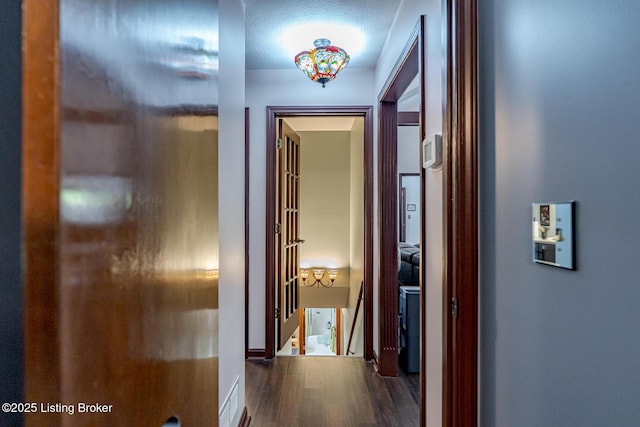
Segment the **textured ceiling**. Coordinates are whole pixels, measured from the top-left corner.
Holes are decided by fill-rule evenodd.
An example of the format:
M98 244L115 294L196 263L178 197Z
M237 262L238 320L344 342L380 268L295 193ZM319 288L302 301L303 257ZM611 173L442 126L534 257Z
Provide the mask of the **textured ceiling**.
M277 69L295 67L293 58L300 50L311 49L316 38L329 38L334 45L345 48L351 57L349 68L369 68L374 67L401 0L330 0L317 2L298 0L245 0L246 8L246 64L248 69ZM350 51L350 45L355 43L359 37L352 35L349 30L362 35L360 51ZM312 29L290 35L289 30L299 27ZM322 29L317 30L318 23Z

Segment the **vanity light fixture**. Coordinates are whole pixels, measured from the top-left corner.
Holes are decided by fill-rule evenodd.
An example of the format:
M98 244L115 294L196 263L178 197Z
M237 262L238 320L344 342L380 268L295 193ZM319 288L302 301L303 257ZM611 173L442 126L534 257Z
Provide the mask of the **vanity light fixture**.
M332 287L337 277L337 269L312 268L313 275L313 279L309 279L309 269L301 268L299 272L303 284L307 287L321 286L327 288ZM326 275L328 280L323 281Z

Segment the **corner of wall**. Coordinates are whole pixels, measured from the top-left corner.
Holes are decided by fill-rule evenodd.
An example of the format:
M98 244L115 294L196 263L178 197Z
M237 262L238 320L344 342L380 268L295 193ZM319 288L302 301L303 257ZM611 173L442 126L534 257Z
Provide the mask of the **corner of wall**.
M244 360L245 348L244 239L244 189L245 69L245 24L244 5L242 0L219 0L220 65L219 76L220 85L219 118L219 183L225 183L219 187L220 253L219 310L219 396L228 398L219 400L220 420L233 426L237 425L245 405L244 379L245 375Z

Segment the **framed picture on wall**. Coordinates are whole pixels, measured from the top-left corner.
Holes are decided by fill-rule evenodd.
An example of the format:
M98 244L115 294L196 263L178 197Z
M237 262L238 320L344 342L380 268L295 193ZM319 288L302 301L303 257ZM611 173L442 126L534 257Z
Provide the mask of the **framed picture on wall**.
M545 226L549 226L550 224L550 207L547 203L547 205L540 205L540 225Z

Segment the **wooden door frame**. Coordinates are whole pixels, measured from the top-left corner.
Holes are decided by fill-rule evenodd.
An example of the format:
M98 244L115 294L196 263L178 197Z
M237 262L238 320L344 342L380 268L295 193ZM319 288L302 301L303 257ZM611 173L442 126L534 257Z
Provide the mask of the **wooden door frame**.
M376 358L376 369L381 376L398 376L398 263L397 259L398 247L398 197L397 136L398 119L397 102L416 76L421 76L419 127L420 141L424 138L424 124L425 98L423 66L425 56L424 51L425 17L421 16L398 60L392 70L378 97L379 103L378 168L378 223L384 225L379 228L379 297L378 302L379 318L379 353ZM424 259L423 231L424 227L424 209L421 209L421 235L420 242L421 264ZM424 178L421 170L421 204L424 205ZM420 285L423 289L422 269L421 267ZM421 378L424 370L421 365Z
M477 0L442 0L442 10L444 58L443 153L444 210L443 215L444 257L443 330L443 426L476 426L478 421L478 285L478 115L477 72L478 68L477 45ZM452 316L452 297L458 300L457 317Z
M339 307L335 307L336 319L336 355L340 355L341 353L341 344L342 340L341 327L341 310Z
M299 338L299 355L306 355L306 307L299 307L299 323L300 327Z
M265 193L266 197L265 224L265 347L264 358L269 359L275 357L275 229L276 216L275 207L276 186L275 182L276 164L276 131L277 119L287 117L321 116L362 116L364 120L364 246L365 269L364 274L365 291L364 358L370 361L373 357L373 193L373 106L320 106L316 107L302 106L267 106L266 159Z
M23 274L24 338L23 392L24 402L58 402L60 398L61 370L61 356L59 351L51 351L59 348L61 332L61 314L57 309L60 287L58 271L59 204L60 184L59 178L60 150L60 94L59 9L58 1L48 2L46 7L38 0L24 0L22 8L22 53L22 180ZM41 413L29 413L24 415L24 423L28 426L48 422L52 425L63 423L61 414L52 414L45 419Z
M477 45L477 0L443 0L442 17L444 55L443 80L444 87L443 114L443 351L442 418L443 426L477 426L478 391L478 218ZM416 43L415 29L410 41L393 70L379 97L380 104L379 161L379 222L388 226L380 230L380 334L391 333L391 338L380 347L388 356L380 358L380 374L390 374L397 368L397 354L394 347L397 340L397 331L393 314L397 308L397 291L390 286L394 279L394 264L397 248L395 236L388 230L396 230L397 194L389 193L397 188L394 182L397 174L397 118L395 101L402 92L409 77L404 69L411 59L412 50ZM421 426L426 424L425 404L426 379L424 374L426 367L425 313L426 301L423 264L425 259L424 231L425 211L421 211L421 273L420 277L421 297L421 353L420 372ZM421 16L417 39L420 75L424 69L424 49L425 17ZM424 139L425 90L422 76L421 87L420 136ZM421 171L421 205L425 202L424 171ZM452 297L458 300L457 318L452 316Z

